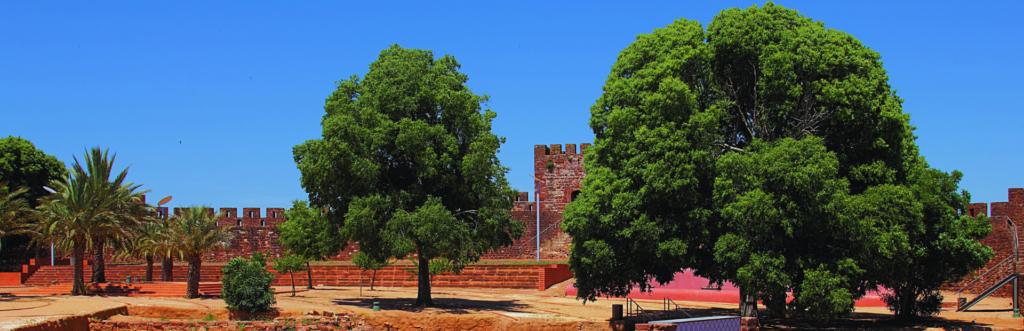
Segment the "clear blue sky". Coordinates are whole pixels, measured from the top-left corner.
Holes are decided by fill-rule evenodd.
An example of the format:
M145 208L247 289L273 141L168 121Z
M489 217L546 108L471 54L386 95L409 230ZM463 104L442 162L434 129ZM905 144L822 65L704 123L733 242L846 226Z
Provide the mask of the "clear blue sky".
M594 136L588 125L589 112L618 53L639 35L665 26L680 17L707 23L723 8L757 5L750 1L597 2L517 1L501 6L488 1L462 2L333 1L272 4L253 2L98 2L4 1L0 7L0 135L22 136L66 163L96 145L118 152L117 167L131 166L129 179L153 191L151 197L175 196L171 206L203 204L219 207L287 207L292 199L306 199L290 150L294 145L320 136L323 100L335 89L334 82L355 74L363 76L380 51L395 43L404 47L432 49L436 54L452 54L461 62L474 93L491 95L490 107L498 113L493 130L508 139L499 157L512 170L507 176L516 189L532 191L532 145L591 142ZM779 1L783 5L852 35L881 54L892 84L906 101L903 111L911 113L921 150L933 167L965 172L962 184L977 201L1005 201L1008 187L1024 187L1024 110L1021 102L1023 2L890 2Z

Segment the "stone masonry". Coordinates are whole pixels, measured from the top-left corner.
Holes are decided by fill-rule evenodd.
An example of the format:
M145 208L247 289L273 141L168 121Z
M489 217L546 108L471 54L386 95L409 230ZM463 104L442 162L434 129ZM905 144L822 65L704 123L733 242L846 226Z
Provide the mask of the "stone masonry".
M534 146L534 175L540 182L540 258L546 260L567 260L571 239L561 229L562 215L567 204L573 201L580 188L584 176L583 163L583 154L590 145L585 143L577 150L577 144L565 144L564 150L561 144ZM280 233L276 226L286 221L284 217L285 208L266 208L264 212L255 207L242 208L240 213L236 207L223 207L218 209L208 208L208 213L219 215L217 226L232 228L228 231L235 235L228 248L215 250L202 258L206 262L225 262L235 257L247 257L258 251L267 253L270 258L279 257L283 251L278 241ZM537 201L529 201L530 192L520 192L514 202L514 208L510 212L514 219L525 223L525 234L511 246L485 254L483 259L537 259ZM358 248L351 242L344 251L330 260L347 262ZM182 208L157 207L157 216L182 215ZM120 262L142 262L133 260Z
M988 288L997 282L1004 276L1015 269L1019 272L1024 272L1024 266L1021 262L1019 253L1017 260L1011 257L1019 251L1024 233L1024 188L1009 188L1007 202L979 203L973 203L969 205L965 213L974 217L984 214L989 217L992 233L980 242L992 248L995 254L993 258L982 268L969 275L962 280L945 286L945 290L957 291L964 289L964 293L978 293ZM1012 282L998 289L991 295L1001 297L1012 297Z

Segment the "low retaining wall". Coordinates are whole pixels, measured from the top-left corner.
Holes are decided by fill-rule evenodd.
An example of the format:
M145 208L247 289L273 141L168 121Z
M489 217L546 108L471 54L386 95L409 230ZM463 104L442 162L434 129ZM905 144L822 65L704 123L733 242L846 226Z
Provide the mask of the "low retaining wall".
M105 309L94 312L79 315L67 316L13 328L12 330L23 331L50 331L54 330L69 331L90 331L90 319L106 319L115 315L124 315L128 313L128 308L125 306L118 306L113 308Z
M22 273L18 272L0 272L0 286L17 286L21 285Z
M448 273L434 276L431 284L435 287L455 287L533 289L543 290L553 285L573 277L572 273L565 264L553 264L549 265L468 265L459 275ZM339 286L370 286L374 271L363 271L353 265L313 265L311 271L314 285ZM393 265L376 272L375 286L388 287L417 287L417 278L406 269L412 269L413 265ZM62 283L72 282L72 266L43 266L25 283L29 285L44 285L54 281ZM107 281L122 281L129 276L142 279L145 274L145 265L107 265L106 270ZM200 282L218 282L223 276L223 264L206 264L201 268ZM177 264L173 271L173 281L185 281L188 266ZM308 273L304 271L294 274L295 286L308 286ZM272 285L279 286L291 285L291 276L286 274L276 275ZM159 266L155 266L154 275L155 280L160 280ZM87 278L91 275L91 267L85 267L85 274ZM273 273L273 268L267 267Z
M347 330L358 329L358 323L352 321L349 315L330 316L320 316L277 318L272 321L110 321L91 319L88 324L89 330L96 331L136 331L140 330L187 331L199 330L218 331L235 331L239 330L256 331L271 331L303 328L309 330Z

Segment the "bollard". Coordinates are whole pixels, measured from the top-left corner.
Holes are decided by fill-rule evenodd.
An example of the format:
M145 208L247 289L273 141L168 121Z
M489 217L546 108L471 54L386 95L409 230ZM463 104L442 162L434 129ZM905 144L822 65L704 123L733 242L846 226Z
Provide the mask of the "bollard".
M373 302L373 311L380 311L380 309L379 302Z
M623 318L623 308L622 304L613 304L612 307L612 320L622 320Z

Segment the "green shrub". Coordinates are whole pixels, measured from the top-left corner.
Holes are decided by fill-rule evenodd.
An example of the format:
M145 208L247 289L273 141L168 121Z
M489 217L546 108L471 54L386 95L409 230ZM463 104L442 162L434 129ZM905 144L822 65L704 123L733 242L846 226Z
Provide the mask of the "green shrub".
M269 285L275 276L266 269L266 260L262 253L257 252L249 260L239 257L232 259L222 270L224 275L221 280L223 284L221 296L228 305L228 309L245 311L249 313L266 312L271 311L271 305L275 304L274 291Z

